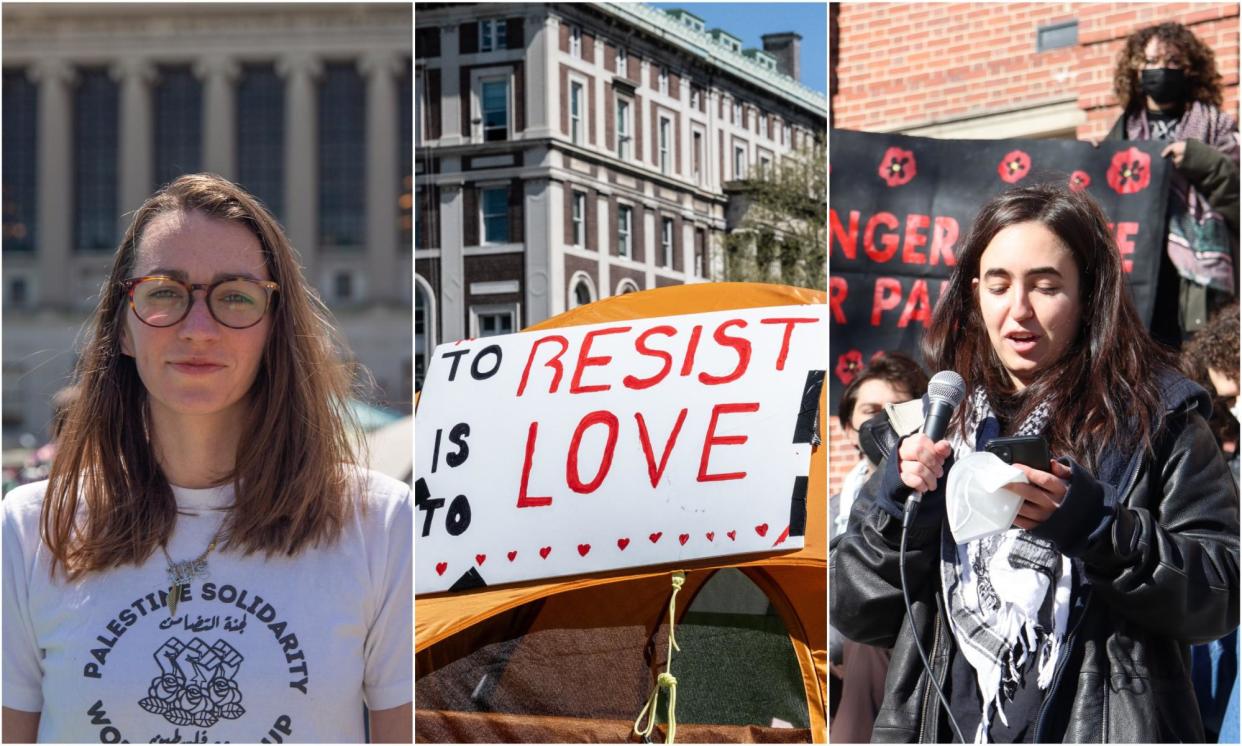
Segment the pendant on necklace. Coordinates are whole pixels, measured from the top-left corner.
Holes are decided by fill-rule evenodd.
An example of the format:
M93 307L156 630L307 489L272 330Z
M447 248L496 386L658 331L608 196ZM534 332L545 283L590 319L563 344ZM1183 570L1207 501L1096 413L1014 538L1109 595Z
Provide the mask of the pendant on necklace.
M172 562L167 568L170 586L167 598L167 605L171 615L175 615L177 607L181 597L181 587L190 583L197 577L208 578L206 557L197 559L180 562Z

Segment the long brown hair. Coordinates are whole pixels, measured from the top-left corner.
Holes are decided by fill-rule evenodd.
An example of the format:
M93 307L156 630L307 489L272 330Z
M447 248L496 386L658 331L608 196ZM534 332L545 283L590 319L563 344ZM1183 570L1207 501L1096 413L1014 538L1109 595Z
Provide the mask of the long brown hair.
M292 555L307 547L335 540L353 507L349 464L357 459L349 428L353 420L347 405L353 374L341 361L342 346L320 299L304 280L294 250L275 219L257 200L233 183L212 174L183 175L148 199L136 212L115 254L110 276L104 284L75 373L78 398L66 415L41 514L41 534L52 555L52 571L62 565L69 577L144 561L171 537L178 516L174 496L149 442L147 395L132 358L121 353L120 332L128 311L121 282L131 276L137 247L149 222L164 213L193 211L243 226L257 237L270 277L281 286L271 311L272 325L257 376L249 395L251 403L230 480L235 486L235 504L224 520L222 549Z
M1088 196L1053 184L1012 189L992 199L979 212L957 259L957 265L922 343L930 370L955 370L963 376L968 394L980 385L986 390L991 404L1008 429L1017 426L1039 403L1048 401L1053 413L1047 434L1053 455L1070 455L1094 468L1105 445L1148 448L1161 412L1158 372L1176 367L1172 354L1149 337L1125 287L1119 252L1102 209ZM1076 337L1061 359L1047 366L1025 390L1018 392L989 340L972 283L979 275L981 256L996 235L1006 227L1036 221L1052 231L1072 253L1080 275L1080 325ZM970 396L954 417L959 433L965 426Z
M1222 104L1222 77L1218 71L1213 50L1179 22L1167 22L1135 31L1128 37L1118 56L1114 74L1114 92L1123 110L1141 107L1145 99L1140 82L1140 72L1144 65L1146 45L1154 36L1184 57L1186 65L1187 101L1198 101L1218 107Z

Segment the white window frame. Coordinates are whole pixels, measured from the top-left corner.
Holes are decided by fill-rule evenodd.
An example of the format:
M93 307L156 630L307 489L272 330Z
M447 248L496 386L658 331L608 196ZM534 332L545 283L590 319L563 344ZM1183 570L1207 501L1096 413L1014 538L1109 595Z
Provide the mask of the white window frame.
M734 180L740 180L746 178L747 162L747 150L744 145L734 144L733 175Z
M485 19L479 21L479 39L478 48L480 52L489 52L507 49L507 19ZM485 44L485 40L490 41L490 44Z
M589 299L588 303L598 301L598 295L594 283L588 274L582 271L578 271L573 274L568 284L569 292L569 297L567 300L567 308L572 309L580 306L577 297L577 288L580 286L585 286L588 292Z
M743 110L742 105L739 101L735 99L732 104L732 122L735 126L744 127L743 116Z
M671 117L660 115L658 119L658 160L660 172L667 175L672 172L672 154L673 124Z
M425 309L426 313L423 318L422 351L419 350L417 328L415 336L415 359L421 355L423 359L425 375L429 366L432 352L436 345L437 332L436 319L436 297L430 284L421 276L415 273L414 278L415 292L423 296L426 302Z
M569 52L571 56L578 59L582 59L582 45L581 41L582 31L581 26L573 25L570 30L569 48Z
M668 68L664 66L661 66L658 76L658 94L667 96L669 89Z
M479 192L479 245L484 246L500 245L509 243L509 218L508 213L509 185L479 185ZM487 192L496 192L503 192L505 196L504 208L505 228L503 239L496 241L489 241L487 233Z
M633 237L634 223L633 219L634 209L631 205L619 204L617 214L618 256L628 259L633 257Z
M623 47L618 47L616 61L617 74L623 77L628 77L628 55L626 49Z
M581 145L585 143L586 135L586 108L587 90L585 81L572 77L569 80L570 113L570 137L573 144Z
M489 304L472 304L469 309L470 315L470 338L481 338L481 317L492 315L498 316L508 314L511 319L511 328L513 333L520 331L521 309L521 303L515 302L511 303Z
M471 128L474 133L473 142L478 143L487 142L486 112L484 108L483 86L487 83L503 82L505 86L505 119L504 138L496 141L509 141L513 138L514 114L514 87L512 77L512 68L506 67L478 68L471 71L471 84L472 112L477 112L478 128Z
M671 268L673 265L674 233L675 226L673 218L662 218L661 229L661 266L665 268Z
M692 144L691 163L692 177L695 183L702 183L704 174L703 173L706 160L705 144L706 138L705 134L701 129L695 128L692 131Z
M792 148L791 135L791 125L787 122L783 124L782 143L786 148Z
M585 245L585 215L587 194L573 189L571 203L572 245L580 248Z
M760 153L758 158L759 162L759 172L761 176L769 176L772 168L772 159L767 155L763 153Z
M690 108L697 110L700 108L700 93L696 86L691 85L690 90Z
M630 292L639 292L641 289L635 281L627 277L619 281L616 287L615 295L621 295Z
M631 157L633 137L633 104L630 99L618 95L616 99L616 117L617 157L623 160L627 160Z
M769 122L768 117L762 114L762 112L757 112L759 124L759 133L762 138L767 139L771 139L769 136Z

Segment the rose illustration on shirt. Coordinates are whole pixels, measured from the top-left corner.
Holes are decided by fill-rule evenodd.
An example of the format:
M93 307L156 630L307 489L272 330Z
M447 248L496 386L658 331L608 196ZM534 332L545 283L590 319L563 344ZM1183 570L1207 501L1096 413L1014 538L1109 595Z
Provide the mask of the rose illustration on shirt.
M210 727L221 719L238 719L246 712L241 704L242 696L235 677L243 660L237 650L222 639L210 646L199 638L192 638L188 644L174 637L165 642L154 656L162 672L151 680L147 696L138 703L144 710L164 717L168 722L181 726Z

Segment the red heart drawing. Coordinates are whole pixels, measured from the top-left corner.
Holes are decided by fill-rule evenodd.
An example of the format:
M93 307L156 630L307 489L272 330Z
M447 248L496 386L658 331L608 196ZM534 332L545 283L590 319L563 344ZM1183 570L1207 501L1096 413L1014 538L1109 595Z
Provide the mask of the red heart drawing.
M539 555L540 553L541 558L545 559L550 554L551 550L551 546L545 546L539 550Z
M485 562L486 558L486 554L477 554L475 557L477 564L481 566Z
M447 562L441 562L436 564L436 571L438 575L443 575L446 570L448 565Z
M768 528L768 524L766 522L755 527L756 533L761 537L765 536L767 532Z
M652 543L656 543L662 537L662 532L656 532L649 535L649 538Z
M630 542L629 538L622 538L617 540L617 544L620 550L624 551Z
M689 539L689 534L680 534L679 537L679 541L681 545L685 545Z
M579 544L577 548L580 556L585 556L589 552L591 548L591 544Z
M508 559L510 562L514 561L517 555L517 551L515 549L514 551L510 551L507 555Z
M726 534L731 541L735 541L736 537L736 532L735 530L731 530Z
M713 532L707 532L706 534L706 538L710 541L714 541L714 537L715 533Z

